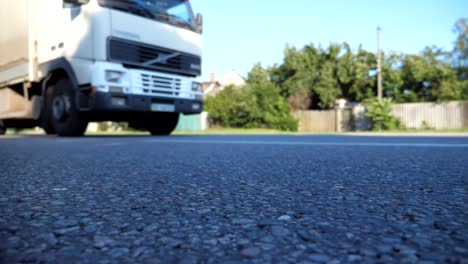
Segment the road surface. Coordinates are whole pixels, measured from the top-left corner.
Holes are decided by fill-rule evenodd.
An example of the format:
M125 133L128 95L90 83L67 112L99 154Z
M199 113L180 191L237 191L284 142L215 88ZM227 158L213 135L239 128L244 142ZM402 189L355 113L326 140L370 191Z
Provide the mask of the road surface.
M41 136L7 136L0 139L0 262L115 263L205 263L270 262L293 263L388 262L468 263L468 138L321 136L233 136L113 137L61 138Z

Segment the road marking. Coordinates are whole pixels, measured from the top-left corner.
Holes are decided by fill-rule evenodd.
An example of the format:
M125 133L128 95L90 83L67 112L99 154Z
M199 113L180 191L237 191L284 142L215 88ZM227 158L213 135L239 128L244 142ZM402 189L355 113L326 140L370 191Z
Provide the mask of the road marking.
M98 145L100 146L120 146L125 144L121 142L108 142L110 143L104 143Z
M294 141L290 142L284 141L263 141L231 140L175 140L151 139L146 142L163 143L172 143L195 144L221 144L244 145L281 145L302 146L300 145L309 146L339 146L362 147L405 147L434 148L468 148L468 144L446 143L393 143L363 142L316 142Z

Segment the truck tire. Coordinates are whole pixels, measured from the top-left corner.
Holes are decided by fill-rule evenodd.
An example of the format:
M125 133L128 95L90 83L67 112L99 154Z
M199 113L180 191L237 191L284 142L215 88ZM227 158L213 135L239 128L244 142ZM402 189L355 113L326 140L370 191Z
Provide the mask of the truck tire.
M52 122L52 107L53 91L53 87L52 87L46 91L45 98L46 102L45 103L45 108L44 106L43 111L41 114L41 126L47 135L52 135L56 134Z
M55 135L56 133L52 126L50 125L46 125L42 127L44 131L47 135Z
M69 79L60 79L55 85L50 87L49 89L53 89L51 92L51 100L47 100L47 111L50 111L47 114L50 118L53 130L55 132L60 136L81 136L85 133L88 123L87 118L81 113L80 113L76 104L75 96L75 92Z
M0 135L5 135L6 133L6 131L7 129L2 120L0 120Z
M174 131L177 126L179 119L179 113L165 113L159 112L161 113L153 113L148 116L145 120L144 125L147 130L154 136L168 136Z

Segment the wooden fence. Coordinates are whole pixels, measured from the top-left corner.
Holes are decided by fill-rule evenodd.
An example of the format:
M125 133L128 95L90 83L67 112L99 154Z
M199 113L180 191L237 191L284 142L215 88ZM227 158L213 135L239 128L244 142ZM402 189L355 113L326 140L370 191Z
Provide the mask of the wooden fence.
M299 120L299 132L335 132L350 131L354 129L353 122L353 116L352 111L349 107L345 109L339 109L319 111L298 111L294 112L294 116Z
M298 111L294 113L294 116L299 119L299 132L329 132L336 131L336 115L335 110L326 110L324 111Z
M459 129L468 127L468 101L456 101L458 102L435 103L416 103L396 104L393 108L392 113L400 119L402 127L420 129L424 128L447 129ZM371 124L367 117L365 117L365 108L361 105L357 105L352 107L322 111L300 111L294 112L294 116L299 119L299 132L337 132L359 130L369 130Z
M414 103L398 104L393 107L393 114L399 118L403 127L410 128L424 128L447 129L458 129L468 127L468 101L455 101L457 102L434 103Z

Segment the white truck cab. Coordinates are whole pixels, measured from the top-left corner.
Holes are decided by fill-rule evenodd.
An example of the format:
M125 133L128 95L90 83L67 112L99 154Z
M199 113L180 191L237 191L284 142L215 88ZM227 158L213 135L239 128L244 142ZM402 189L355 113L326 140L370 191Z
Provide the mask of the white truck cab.
M199 114L203 108L201 84L194 79L201 74L201 45L202 19L201 15L194 16L189 0L15 0L0 2L0 127L0 134L8 127L21 128L40 126L49 134L57 134L61 136L83 136L89 121L126 121L133 127L146 129L154 135L169 135L176 127L180 114Z

